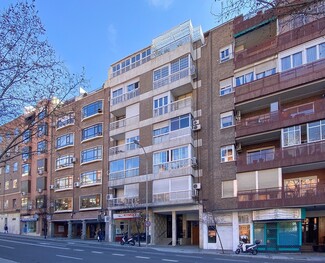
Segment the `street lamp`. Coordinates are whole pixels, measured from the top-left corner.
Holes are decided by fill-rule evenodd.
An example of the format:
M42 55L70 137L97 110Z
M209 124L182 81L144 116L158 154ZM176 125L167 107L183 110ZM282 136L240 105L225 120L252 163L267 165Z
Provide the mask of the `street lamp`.
M146 179L145 202L145 234L146 248L148 245L148 232L149 224L148 207L148 161L147 154L144 148L140 143L138 140L133 140L133 143L139 146L143 151L145 155L146 165Z

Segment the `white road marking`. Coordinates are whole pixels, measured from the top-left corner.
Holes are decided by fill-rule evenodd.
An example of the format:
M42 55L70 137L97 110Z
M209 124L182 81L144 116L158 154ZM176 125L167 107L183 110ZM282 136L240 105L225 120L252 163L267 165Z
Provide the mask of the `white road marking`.
M191 258L195 258L200 259L204 257L198 256L191 256L179 254L178 254L174 256L180 257Z
M14 249L14 247L7 246L1 245L0 246L1 247L9 249Z
M36 244L28 242L24 242L9 240L4 240L8 243L14 243L27 245L41 247L51 248L58 249L66 250L70 250L70 248L62 247L58 246L44 245L40 244Z
M180 262L178 260L164 259L162 259L162 261L173 262Z
M73 251L76 251L81 252L85 250L81 249L73 249Z
M231 262L235 261L233 262L251 262L247 260L235 259L229 259L221 258L223 259L219 258L215 258L215 260L232 261Z
M98 254L103 254L103 252L99 251L91 251L91 253Z
M111 255L118 256L125 256L125 254L113 254Z
M78 260L83 260L83 258L72 257L68 256L60 255L55 255L58 257L66 258Z
M145 259L150 259L150 257L139 256L135 256L136 258Z

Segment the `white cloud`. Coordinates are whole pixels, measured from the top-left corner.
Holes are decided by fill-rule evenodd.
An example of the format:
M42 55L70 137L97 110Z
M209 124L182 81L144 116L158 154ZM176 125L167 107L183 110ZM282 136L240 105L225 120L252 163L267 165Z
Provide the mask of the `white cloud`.
M168 9L171 4L172 4L174 0L148 0L148 3L153 6L153 7L158 8Z

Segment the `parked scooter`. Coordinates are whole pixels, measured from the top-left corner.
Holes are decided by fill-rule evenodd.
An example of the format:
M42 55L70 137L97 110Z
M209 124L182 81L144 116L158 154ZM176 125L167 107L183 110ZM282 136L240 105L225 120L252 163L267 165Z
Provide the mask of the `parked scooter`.
M252 245L251 243L249 244L247 243L248 239L247 237L242 237L240 243L239 243L237 248L235 252L236 254L245 253L251 253L252 255L256 255L258 252L258 245L260 244L260 240L255 240L255 241Z
M135 241L132 235L129 239L128 236L128 235L129 234L125 233L122 238L120 242L121 245L127 244L131 244L129 245L133 246L135 245Z

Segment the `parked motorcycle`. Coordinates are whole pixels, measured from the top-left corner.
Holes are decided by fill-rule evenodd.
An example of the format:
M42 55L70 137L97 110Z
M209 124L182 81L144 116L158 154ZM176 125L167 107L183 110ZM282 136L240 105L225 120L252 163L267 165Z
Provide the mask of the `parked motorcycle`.
M130 238L129 238L127 233L125 233L122 238L120 242L121 245L127 244L131 244L129 245L133 246L135 245L135 241L132 235Z
M238 246L235 252L236 254L245 253L251 253L252 255L256 255L258 252L258 245L260 244L260 240L254 240L256 241L252 244L247 244L247 239L242 239L238 245Z

